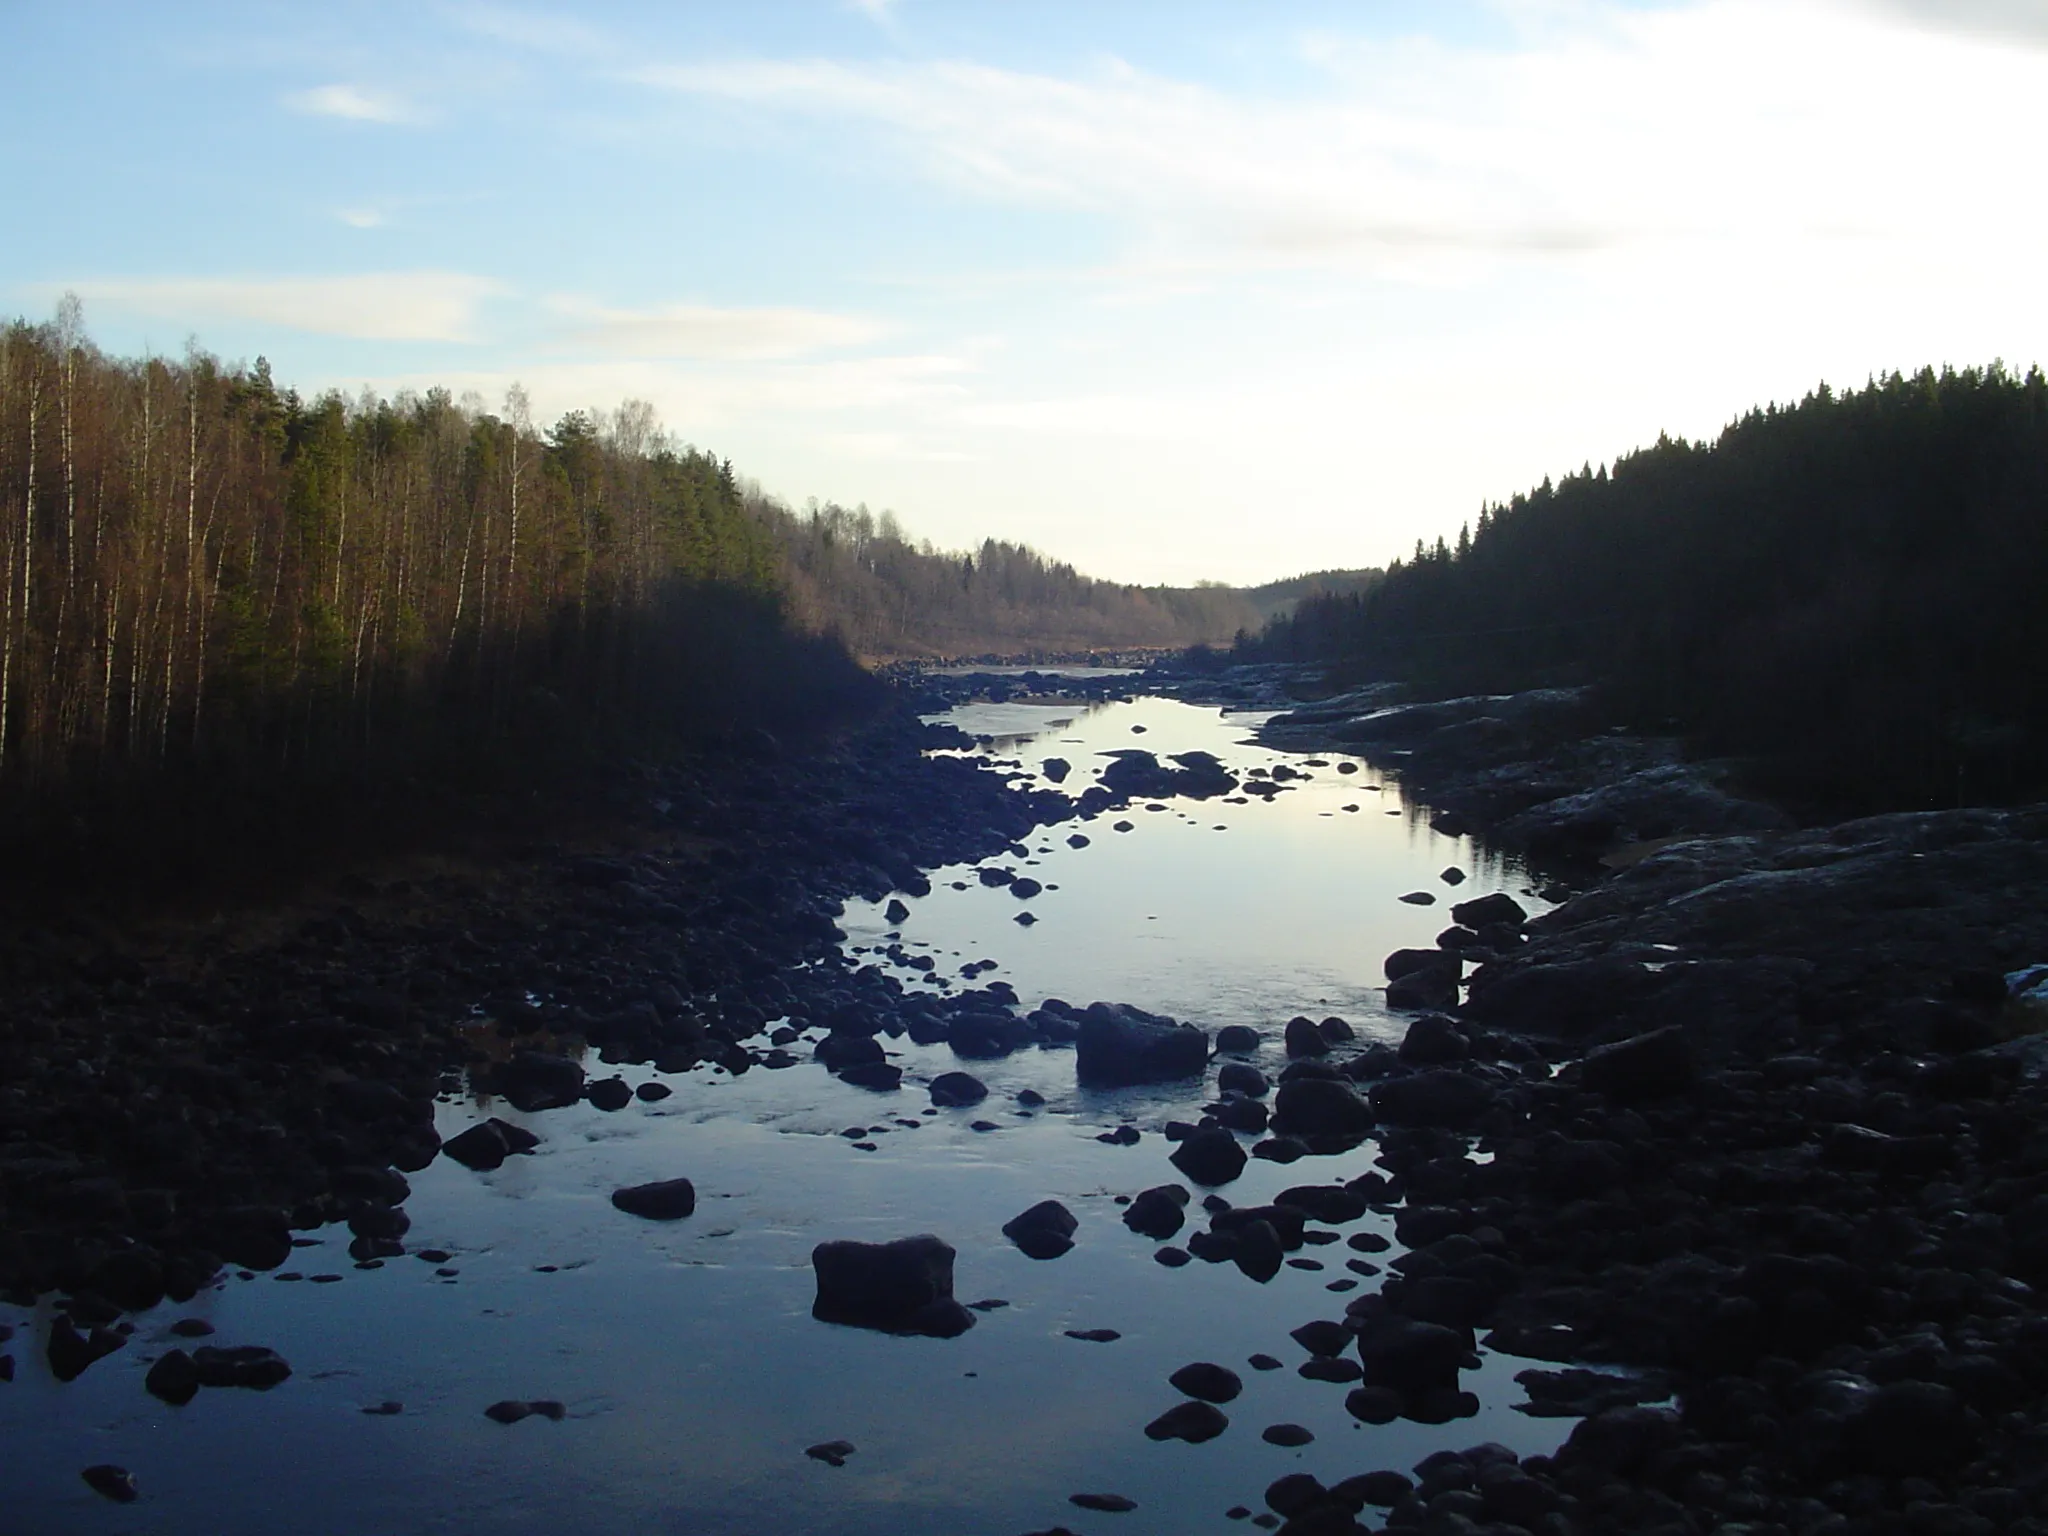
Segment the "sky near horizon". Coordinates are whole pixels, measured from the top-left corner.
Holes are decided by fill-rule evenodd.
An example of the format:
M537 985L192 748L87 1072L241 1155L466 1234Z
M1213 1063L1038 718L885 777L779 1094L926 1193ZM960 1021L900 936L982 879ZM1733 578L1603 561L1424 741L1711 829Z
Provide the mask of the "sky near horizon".
M678 438L723 454L775 496L894 510L913 533L952 547L1004 536L1123 581L1257 580L1385 561L1541 480L1670 434L1708 436L1750 406L1921 364L2048 363L2047 225L2038 104L2048 100L2048 0L1312 0L966 4L937 0L777 0L756 4L239 3L0 0L0 164L11 192L0 222L0 311L42 319L69 289L107 351L263 355L300 390L474 389L494 409L522 382L538 421L644 397Z

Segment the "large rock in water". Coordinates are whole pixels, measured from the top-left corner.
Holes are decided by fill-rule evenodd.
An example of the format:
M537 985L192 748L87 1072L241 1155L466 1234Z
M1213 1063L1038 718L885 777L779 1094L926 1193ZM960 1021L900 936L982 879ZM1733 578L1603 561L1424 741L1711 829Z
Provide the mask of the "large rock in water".
M585 1073L581 1065L567 1057L534 1051L519 1051L497 1073L497 1087L509 1103L523 1112L563 1107L580 1102L584 1091Z
M1229 1131L1217 1126L1203 1126L1182 1140L1170 1158L1175 1167L1194 1182L1212 1187L1233 1181L1243 1172L1247 1159L1245 1151Z
M1320 1137L1362 1137L1372 1129L1375 1120L1371 1107L1344 1081L1309 1077L1282 1082L1277 1093L1272 1127L1280 1134Z
M653 1220L677 1220L693 1215L696 1202L694 1187L688 1178L677 1178L617 1189L611 1196L611 1202L619 1211Z
M1417 1394L1437 1388L1456 1388L1459 1370L1468 1348L1464 1335L1452 1328L1382 1312L1357 1320L1358 1344L1366 1384L1391 1388L1404 1394Z
M1089 1005L1082 1016L1077 1042L1077 1073L1082 1082L1104 1087L1166 1081L1202 1075L1206 1069L1208 1046L1207 1032L1163 1016L1149 1014L1125 1004L1097 1003Z
M812 1315L820 1320L896 1333L954 1337L972 1327L976 1317L953 1297L954 1248L933 1235L922 1234L882 1244L839 1239L816 1245L812 1257L817 1289Z
M1028 1209L1004 1225L1002 1233L1030 1258L1044 1260L1058 1257L1073 1248L1073 1235L1079 1224L1070 1210L1057 1200L1046 1200Z

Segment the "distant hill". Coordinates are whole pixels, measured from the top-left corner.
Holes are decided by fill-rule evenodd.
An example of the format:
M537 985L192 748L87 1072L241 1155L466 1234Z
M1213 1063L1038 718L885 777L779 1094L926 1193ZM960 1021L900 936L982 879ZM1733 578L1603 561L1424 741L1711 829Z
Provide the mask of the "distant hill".
M1350 595L1367 591L1381 580L1385 573L1379 568L1317 571L1240 590L1259 614L1262 623L1289 614L1304 600Z
M1572 680L1600 684L1618 721L1679 722L1707 747L1758 756L1790 791L1869 805L1954 804L2044 793L2048 776L2048 378L1994 367L1888 376L1841 395L1821 386L1796 405L1752 410L1710 442L1668 440L1483 510L1475 527L1391 567L1380 581L1353 593L1307 596L1243 654L1325 660L1358 677L1403 677L1463 691Z

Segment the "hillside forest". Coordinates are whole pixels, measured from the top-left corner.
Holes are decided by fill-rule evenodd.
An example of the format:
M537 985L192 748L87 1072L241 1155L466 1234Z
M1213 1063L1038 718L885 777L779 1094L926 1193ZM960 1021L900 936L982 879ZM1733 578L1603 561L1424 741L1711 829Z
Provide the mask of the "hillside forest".
M2048 378L1994 367L1887 376L1841 394L1822 386L1796 404L1751 410L1710 442L1671 439L1481 510L1476 526L1396 563L1367 591L1311 596L1240 649L1244 656L1329 662L1346 679L1418 678L1444 692L1505 690L1546 683L1598 683L1617 722L1656 729L1677 722L1710 750L1752 755L1783 792L1854 806L1949 805L2040 794L2048 783Z

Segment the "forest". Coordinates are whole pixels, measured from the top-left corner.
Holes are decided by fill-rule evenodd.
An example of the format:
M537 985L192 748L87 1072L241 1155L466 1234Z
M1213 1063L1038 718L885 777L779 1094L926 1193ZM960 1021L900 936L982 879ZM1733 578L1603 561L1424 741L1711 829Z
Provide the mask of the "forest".
M1345 678L1407 678L1443 691L1504 690L1548 683L1597 683L1617 723L1661 730L1675 723L1710 750L1751 755L1782 792L1849 806L1943 806L2040 794L2048 782L2048 379L1995 366L1889 375L1840 394L1823 385L1794 405L1753 409L1709 442L1670 439L1483 509L1453 544L1420 545L1367 590L1309 598L1240 647L1240 656L1328 662Z
M802 635L784 620L776 541L748 508L731 465L670 441L643 403L605 414L571 413L541 431L515 389L499 415L439 390L396 398L303 397L275 383L265 362L233 368L195 349L183 358L112 359L87 340L74 302L51 323L0 328L0 840L19 854L71 828L92 831L104 853L140 832L156 841L168 807L193 838L262 837L349 789L521 779L557 759L754 726L820 722L872 698L876 687L830 640Z
M1170 648L1229 641L1240 631L1256 628L1267 615L1252 592L1213 583L1184 588L1127 585L1090 578L1023 545L989 539L971 551L936 550L928 541L911 542L894 516L829 504L798 514L762 498L755 510L780 549L790 615L807 628L837 635L857 654L872 659L1082 652L1105 649Z

